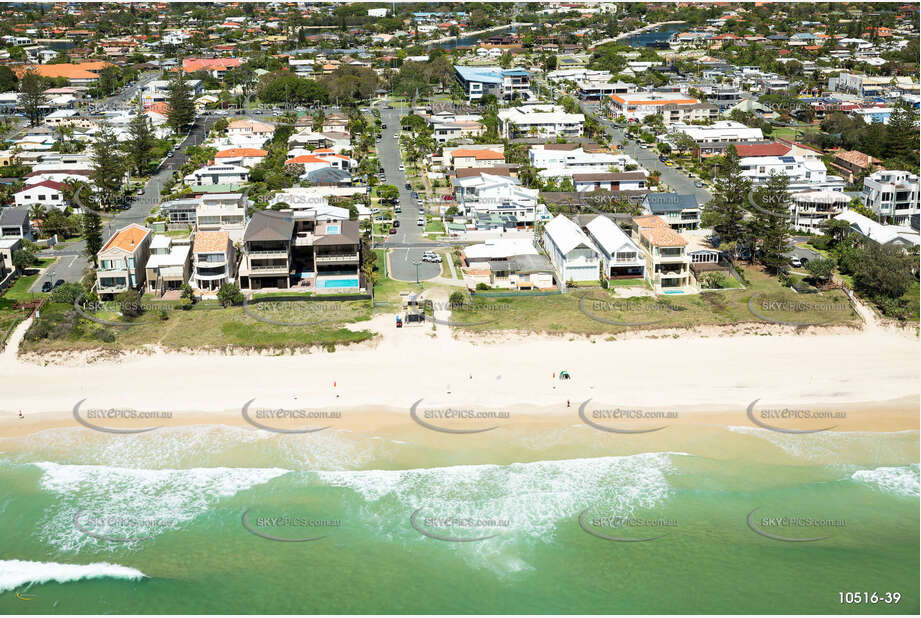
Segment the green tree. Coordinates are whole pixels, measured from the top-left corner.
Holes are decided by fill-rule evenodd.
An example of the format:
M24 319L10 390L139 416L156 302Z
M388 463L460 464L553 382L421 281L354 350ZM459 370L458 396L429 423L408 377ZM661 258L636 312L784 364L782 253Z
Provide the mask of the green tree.
M718 169L713 197L704 210L702 216L702 221L705 226L712 227L719 236L721 245L732 246L739 242L744 236L743 222L745 214L744 206L747 202L752 183L742 175L738 154L734 146L730 145L726 150Z
M101 207L106 210L114 207L122 194L125 165L125 161L117 149L115 137L110 128L104 126L99 132L94 140L92 158L93 168L90 174L90 178L96 189L95 194Z
M85 241L85 253L88 258L92 260L94 267L97 267L97 254L101 249L103 245L102 230L102 222L100 217L94 210L86 210L82 216L82 234Z
M236 284L228 283L223 283L219 289L217 295L219 301L222 306L227 307L236 304L242 303L244 298L240 289Z
M752 243L752 249L756 246L762 251L758 260L771 271L776 273L784 269L788 259L786 255L789 236L789 212L790 196L788 191L789 179L785 174L771 174L767 182L755 192L754 199L758 207L753 207L751 227L754 233L756 244Z
M7 66L5 65L0 66L0 92L9 92L17 89L18 80L14 72Z
M902 248L889 245L880 245L874 242L867 242L861 252L861 259L857 262L854 274L854 284L858 291L865 293L872 298L881 297L893 299L900 297L906 293L915 280L912 274L912 264L917 264L917 259L905 254Z
M834 259L828 258L818 258L807 262L804 269L809 273L812 278L819 282L824 283L831 279L835 269L836 263Z
M38 261L33 251L26 248L22 248L13 252L12 261L13 266L20 271L24 271L28 269Z
M29 120L31 126L35 126L40 122L46 101L44 93L45 88L41 78L36 72L30 70L26 72L19 83L20 89L19 103L25 115Z
M127 158L137 175L141 176L148 170L152 157L152 150L155 144L155 139L150 121L139 108L138 112L129 124L129 138L125 147Z
M167 93L167 101L169 108L167 115L167 122L174 133L180 133L183 127L191 125L195 118L195 109L191 89L186 81L183 71L181 69L170 82Z

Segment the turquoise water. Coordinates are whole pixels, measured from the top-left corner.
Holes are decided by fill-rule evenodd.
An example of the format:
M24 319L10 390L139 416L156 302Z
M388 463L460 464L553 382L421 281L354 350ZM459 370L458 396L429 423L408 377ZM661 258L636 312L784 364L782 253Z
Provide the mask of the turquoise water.
M359 285L358 278L353 279L326 279L321 281L321 287L326 288L357 288Z
M715 428L697 435L627 438L574 427L455 440L425 433L361 434L343 431L293 436L219 425L170 429L131 436L98 435L83 429L48 430L19 441L0 441L0 549L0 613L503 613L918 613L919 492L918 431L790 436L749 428ZM899 605L841 605L842 591L900 592ZM778 541L752 532L748 517L757 508L756 527L789 538L828 537L808 543ZM780 517L820 520L818 527L776 526ZM656 442L684 442L682 450L650 450ZM609 541L589 531L625 539L659 538L641 542ZM454 539L489 538L474 542L444 541L437 536ZM298 542L273 541L264 537L315 540Z

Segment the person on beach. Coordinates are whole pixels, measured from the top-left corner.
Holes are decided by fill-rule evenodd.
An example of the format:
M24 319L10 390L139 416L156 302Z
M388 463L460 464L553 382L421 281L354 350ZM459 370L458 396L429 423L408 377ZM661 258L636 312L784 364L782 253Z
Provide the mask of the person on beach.
M20 410L18 414L18 418L20 419L24 419L24 417L21 410Z

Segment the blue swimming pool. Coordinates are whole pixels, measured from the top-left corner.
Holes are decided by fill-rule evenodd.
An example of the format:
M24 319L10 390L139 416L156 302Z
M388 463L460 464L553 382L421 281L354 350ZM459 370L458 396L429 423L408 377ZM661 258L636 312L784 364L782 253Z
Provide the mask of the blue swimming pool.
M663 291L664 294L682 294L685 292L678 290L673 290L669 291Z
M349 278L347 279L324 279L320 281L318 286L324 289L335 288L359 288L359 280L356 278Z

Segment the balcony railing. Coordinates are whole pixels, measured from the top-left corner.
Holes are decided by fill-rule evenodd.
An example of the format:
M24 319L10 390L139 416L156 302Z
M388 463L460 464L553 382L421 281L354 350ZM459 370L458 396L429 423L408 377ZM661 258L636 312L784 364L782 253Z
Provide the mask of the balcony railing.
M288 267L285 265L273 265L271 266L251 266L250 271L254 273L259 273L268 274L272 273L283 274L288 274Z
M355 252L356 253L328 254L316 255L315 260L318 263L326 263L344 261L357 261L359 258L359 253Z
M287 256L288 252L286 249L273 249L269 250L252 250L246 251L249 255L272 256Z

